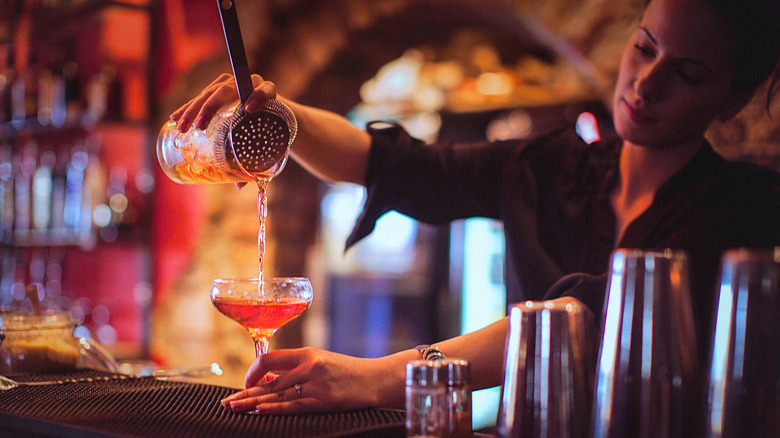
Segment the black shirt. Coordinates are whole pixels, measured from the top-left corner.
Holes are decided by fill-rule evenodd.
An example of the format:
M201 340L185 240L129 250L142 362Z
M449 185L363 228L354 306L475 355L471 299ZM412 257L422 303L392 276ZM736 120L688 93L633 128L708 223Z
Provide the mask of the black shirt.
M708 331L720 258L723 250L734 247L762 247L780 245L780 174L755 164L727 162L706 143L691 161L658 189L650 207L628 226L620 242L615 242L615 218L608 198L617 181L619 156L623 141L617 138L586 144L573 129L558 130L532 140L516 140L468 144L456 143L424 144L396 126L379 129L368 127L373 140L366 177L367 195L365 206L347 243L348 247L370 233L381 214L394 210L426 223L439 224L470 217L484 217L502 220L506 237L505 277L508 303L554 298L563 295L575 296L587 304L597 315L601 313L610 256L615 247L645 249L673 248L688 251L693 302L699 337Z

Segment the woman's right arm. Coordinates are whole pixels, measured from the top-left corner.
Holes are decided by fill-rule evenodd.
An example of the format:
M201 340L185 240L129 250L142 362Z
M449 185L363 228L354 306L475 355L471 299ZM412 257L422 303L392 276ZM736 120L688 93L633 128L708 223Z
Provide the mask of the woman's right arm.
M314 175L324 180L364 184L367 163L371 140L366 132L353 126L343 117L334 113L300 104L278 96L275 85L257 75L253 75L254 91L248 98L245 106L248 111L255 112L269 100L275 98L288 105L296 116L298 127L297 135L291 149L292 157ZM191 127L205 129L209 122L220 108L237 100L238 96L234 79L231 75L223 74L206 87L202 92L171 114L171 119L177 122L180 131L185 132Z

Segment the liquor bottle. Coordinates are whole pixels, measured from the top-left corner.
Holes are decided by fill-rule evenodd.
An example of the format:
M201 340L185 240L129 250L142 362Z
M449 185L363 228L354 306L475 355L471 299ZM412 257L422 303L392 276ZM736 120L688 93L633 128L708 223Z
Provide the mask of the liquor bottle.
M0 68L0 124L4 124L10 122L12 119L12 102L11 85L15 78L15 71L13 63L13 50L11 46L6 46L0 47L4 49L3 60L4 64Z
M82 222L82 206L84 190L84 175L89 159L87 152L81 147L74 147L66 172L66 180L65 195L63 213L63 222L67 232L75 236L81 236Z
M28 57L27 63L23 63L23 67L19 67L17 75L11 86L12 100L12 109L13 113L12 122L16 128L21 128L29 120L37 119L38 95L37 66L35 62L34 51Z
M68 119L68 105L74 101L78 102L78 87L75 76L78 70L76 62L67 58L68 54L65 48L61 46L54 46L48 54L47 68L42 71L39 82L41 91L39 102L39 117L42 123L47 120L55 127L62 127Z
M123 167L113 167L109 173L109 181L107 191L108 202L112 213L111 224L118 227L125 223L125 215L128 209L129 203L127 195L126 197L127 170Z
M64 144L58 146L56 150L56 163L53 170L52 175L51 206L51 220L50 225L52 237L56 239L63 236L64 232L64 212L67 168L70 155L70 148Z
M48 232L51 224L52 191L53 185L52 171L56 163L56 157L53 151L47 150L42 153L39 164L33 175L32 184L32 224L34 229L39 232Z
M10 307L13 303L13 286L15 278L16 268L16 259L14 249L13 247L0 246L0 307Z
M56 127L60 127L64 124L66 115L65 100L65 81L63 77L48 69L43 69L38 76L38 94L37 119L41 125L52 125Z
M93 220L94 210L99 203L106 202L108 180L103 163L100 158L100 152L102 137L97 134L92 134L85 139L83 148L86 152L87 158L87 164L84 170L84 177L82 191L82 219L80 227L82 240L89 240L94 238Z
M65 53L60 70L60 76L64 79L65 95L65 105L66 117L68 121L74 121L80 118L83 112L83 104L81 98L81 84L79 78L79 65L75 60L77 56L73 53L75 42L68 44L69 49Z
M16 175L14 186L14 193L15 197L14 202L15 209L14 226L14 237L25 242L28 238L31 225L31 194L32 176L36 168L37 154L37 145L32 142L28 142L23 148L20 161L19 170Z
M26 118L26 86L25 75L17 68L15 56L12 48L9 57L9 64L13 71L9 84L9 102L8 109L9 120L15 128L19 129L23 126Z
M0 242L7 244L12 243L12 236L14 220L14 186L13 161L13 150L11 144L2 144L0 147Z

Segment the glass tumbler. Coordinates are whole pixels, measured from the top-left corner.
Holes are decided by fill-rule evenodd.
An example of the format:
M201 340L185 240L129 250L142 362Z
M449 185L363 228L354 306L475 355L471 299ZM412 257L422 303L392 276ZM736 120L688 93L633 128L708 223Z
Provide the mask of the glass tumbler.
M499 437L585 437L588 431L591 409L596 351L594 316L586 306L571 297L547 301L530 301L512 306L510 311L505 360L505 374L498 420Z
M780 433L780 247L766 249L734 249L724 253L721 263L721 273L716 310L708 391L708 437L777 437Z
M687 256L683 251L665 250L656 252L624 249L618 249L612 254L603 315L602 341L598 359L592 437L684 437L701 436L700 420L703 404L700 388L693 316L690 299Z
M239 183L271 179L283 169L287 161L291 145L297 133L297 121L291 110L280 101L272 100L257 114L248 114L238 102L224 106L214 116L205 130L191 128L185 132L179 132L176 122L170 121L161 128L157 138L156 149L159 164L167 176L175 182L186 185L195 184Z

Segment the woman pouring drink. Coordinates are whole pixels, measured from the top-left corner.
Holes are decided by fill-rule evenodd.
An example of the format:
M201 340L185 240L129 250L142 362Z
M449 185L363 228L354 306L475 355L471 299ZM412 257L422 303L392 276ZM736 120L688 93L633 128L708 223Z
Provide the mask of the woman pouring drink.
M447 143L425 145L398 126L371 125L365 130L355 128L341 116L283 98L273 83L253 75L254 91L246 101L246 110L253 112L275 97L290 107L298 119L298 132L291 156L321 179L358 183L367 187L367 200L348 245L368 235L381 214L394 210L431 224L478 216L502 220L505 229L507 302L547 299L576 299L585 303L596 316L602 310L609 256L615 248L680 249L689 253L695 322L701 346L708 337L719 257L727 247L780 245L780 174L753 164L728 162L715 152L703 136L712 123L733 118L768 81L767 108L777 84L780 53L780 1L774 0L649 0L639 25L624 48L613 97L613 125L618 137L587 145L570 126L530 140L512 140L468 145ZM411 349L376 359L357 358L311 348L273 351L254 362L246 374L245 389L222 401L230 410L275 414L341 410L403 404L405 363L422 357L419 350ZM471 361L474 390L501 384L507 320L503 319L478 331L435 344L445 355ZM238 98L233 77L222 75L170 116L182 131L205 127L219 108ZM263 379L267 372L285 373L273 381Z

